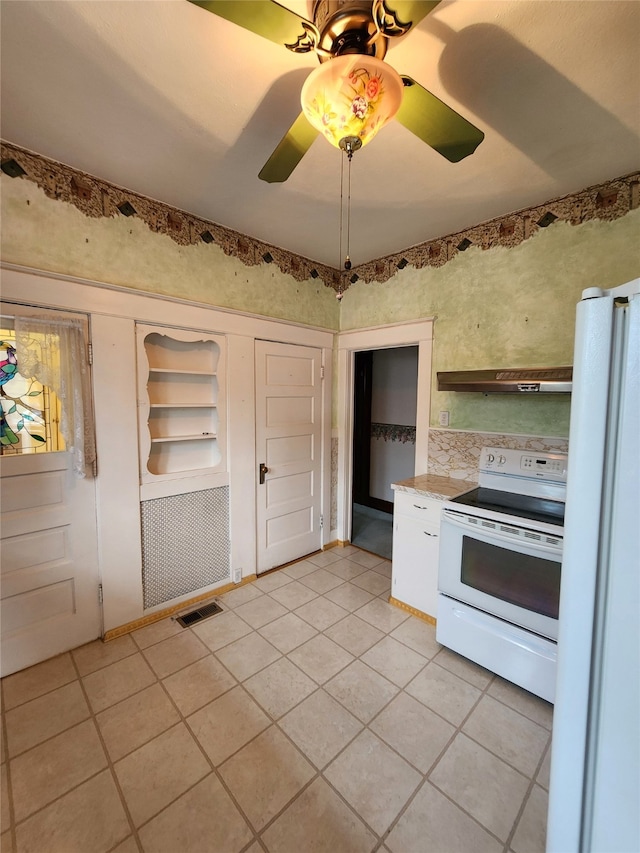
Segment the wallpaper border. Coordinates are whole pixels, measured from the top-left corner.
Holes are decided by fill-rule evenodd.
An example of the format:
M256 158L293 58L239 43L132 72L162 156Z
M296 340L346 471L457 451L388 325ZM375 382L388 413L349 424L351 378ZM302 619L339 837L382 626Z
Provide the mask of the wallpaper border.
M484 250L498 246L514 247L556 221L565 221L575 225L593 219L612 221L640 206L640 171L595 185L581 191L512 213L363 264L347 272L328 267L108 182L2 140L0 146L2 171L13 178L20 177L33 182L50 198L71 203L88 217L135 216L145 222L151 231L164 234L180 245L193 245L199 242L214 243L227 255L235 257L247 266L272 263L299 282L318 279L335 291L338 299L356 281L385 283L399 271L409 265L415 268L440 267L466 249L476 246Z
M404 425L384 423L373 423L372 421L370 434L372 439L382 439L386 441L415 444L416 438L416 425Z

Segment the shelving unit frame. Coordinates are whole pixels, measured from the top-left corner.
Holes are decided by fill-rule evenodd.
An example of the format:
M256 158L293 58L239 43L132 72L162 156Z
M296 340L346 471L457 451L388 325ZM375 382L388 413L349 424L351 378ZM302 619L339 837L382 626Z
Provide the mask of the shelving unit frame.
M199 331L138 324L136 328L138 363L138 408L141 498L146 499L200 490L228 484L226 441L225 370L226 341L225 336Z

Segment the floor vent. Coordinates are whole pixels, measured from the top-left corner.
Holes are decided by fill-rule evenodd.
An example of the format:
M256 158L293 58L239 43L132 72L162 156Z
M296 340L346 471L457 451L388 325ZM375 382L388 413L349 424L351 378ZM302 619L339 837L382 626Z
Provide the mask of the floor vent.
M223 611L222 607L218 604L214 602L177 617L176 621L183 627L188 627L202 620Z

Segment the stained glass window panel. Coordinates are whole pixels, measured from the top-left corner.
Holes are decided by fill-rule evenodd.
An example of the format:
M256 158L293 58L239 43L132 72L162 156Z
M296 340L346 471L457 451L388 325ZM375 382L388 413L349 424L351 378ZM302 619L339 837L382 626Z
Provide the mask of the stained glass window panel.
M59 432L60 414L60 405L57 396L47 387L41 384L36 377L28 377L21 374L16 352L15 336L12 329L4 327L0 329L0 455L60 451L65 449L64 441Z

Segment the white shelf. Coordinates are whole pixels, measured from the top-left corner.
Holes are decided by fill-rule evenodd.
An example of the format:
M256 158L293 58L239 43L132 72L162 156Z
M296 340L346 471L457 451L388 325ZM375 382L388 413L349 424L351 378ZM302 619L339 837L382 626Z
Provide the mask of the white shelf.
M140 476L142 485L174 481L183 492L186 478L200 483L202 477L226 470L224 400L224 337L186 330L137 325L139 386L141 390L139 405L140 451Z
M148 405L150 409L210 409L214 410L218 407L211 403L200 403L186 402L184 403L152 403Z
M215 371L203 370L181 369L175 368L153 367L149 366L149 373L166 374L182 374L187 375L210 376L216 376Z
M167 436L151 438L151 443L165 443L169 442L192 441L210 440L216 438L217 434L213 432L208 433L177 436Z

